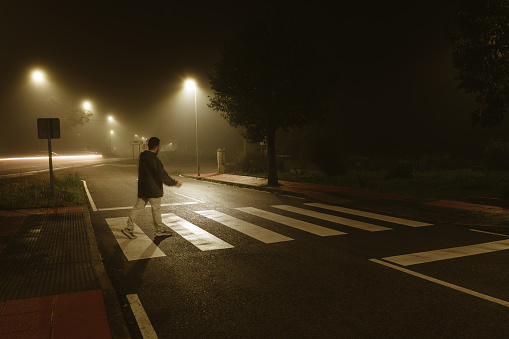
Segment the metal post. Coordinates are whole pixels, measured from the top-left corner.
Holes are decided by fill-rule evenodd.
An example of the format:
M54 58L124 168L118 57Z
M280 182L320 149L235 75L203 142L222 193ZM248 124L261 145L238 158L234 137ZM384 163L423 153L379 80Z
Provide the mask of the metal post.
M54 179L52 161L52 156L51 137L51 130L52 130L51 126L51 122L49 119L48 124L49 125L48 132L48 150L49 162L50 182L50 189L51 199L53 199L54 195Z
M196 127L196 146L197 164L197 176L200 176L200 170L199 157L198 138L198 125L197 106L197 90L195 85L194 89L195 99L195 109Z

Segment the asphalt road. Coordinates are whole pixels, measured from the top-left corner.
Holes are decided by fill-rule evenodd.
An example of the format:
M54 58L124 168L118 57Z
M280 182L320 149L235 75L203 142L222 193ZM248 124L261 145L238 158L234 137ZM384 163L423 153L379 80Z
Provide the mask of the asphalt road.
M169 238L155 237L149 206L137 221L139 239L127 240L119 231L136 199L137 164L118 162L97 164L80 169L93 202L90 206L91 218L105 267L119 296L132 338L155 335L161 338L235 338L290 337L294 338L399 337L425 338L448 337L505 338L509 336L509 253L506 236L478 232L454 225L434 221L431 225L408 226L371 215L353 215L351 210L363 212L363 200L343 200L347 211L331 211L330 206L312 205L315 201L178 177L179 173L194 171L193 165L167 168L169 173L184 184L180 189L166 187L162 203L165 222L177 233ZM475 246L501 248L484 254L461 255ZM459 257L437 261L445 253L428 251L449 249ZM419 212L412 221L428 223L426 216ZM338 217L363 222L348 226ZM414 262L428 255L436 258L424 263ZM395 257L419 252L414 256Z

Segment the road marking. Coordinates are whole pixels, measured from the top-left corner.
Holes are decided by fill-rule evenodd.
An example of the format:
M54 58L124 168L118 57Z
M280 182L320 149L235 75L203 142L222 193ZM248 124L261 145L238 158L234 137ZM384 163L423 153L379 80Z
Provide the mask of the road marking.
M506 237L509 237L509 235L505 234L496 233L490 232L479 230L474 229L470 229L470 231L478 232L483 233L494 235Z
M191 197L181 194L174 192L172 193L189 199L196 201L200 203L205 203L205 202Z
M82 180L85 190L91 206L93 210L94 211L98 211L98 210L93 200L89 190L88 189L87 184L85 180Z
M263 218L283 224L300 230L321 236L342 235L346 233L331 229L320 226L296 219L291 218L277 214L255 208L251 207L236 208L235 209Z
M509 249L509 239L505 240L484 243L466 246L456 247L438 250L428 251L388 257L382 258L384 260L392 262L403 266L407 266L424 263L461 257L487 253Z
M133 206L128 206L126 207L120 207L104 208L100 208L96 210L98 211L104 211L123 210L129 210L133 208ZM192 201L194 202L185 202L175 203L161 204L161 207L170 206L190 205L194 204L198 204L200 202L196 202ZM144 207L147 208L151 207L150 204L148 204Z
M355 215L389 222L413 227L432 226L432 224L426 223L400 218L384 215L368 212L335 206L321 203L305 203L305 205L326 209L343 213Z
M354 220L344 218L319 212L317 212L296 207L287 205L276 205L271 207L273 207L300 214L332 222L347 226L356 228L372 232L377 231L391 230L391 228L381 226Z
M143 338L146 339L154 339L158 338L158 337L151 323L149 318L146 313L137 294L130 294L126 296L128 301L130 305L132 311L134 315Z
M194 211L199 214L222 224L233 229L265 243L272 243L288 241L294 240L293 239L282 235L278 233L274 232L253 224L236 218L214 210L207 210L203 211Z
M218 238L195 225L179 217L172 213L167 214L162 214L162 219L165 224L202 251L215 250L235 247Z
M412 271L398 266L375 259L368 259L371 261L397 270L429 281L435 283L439 284L446 287L451 288L456 290L479 298L502 305L502 306L509 307L509 302L504 300L489 296L466 288L456 285L434 278Z
M112 231L115 237L126 257L129 261L166 256L152 240L135 224L134 233L137 237L136 239L129 239L121 232L126 226L128 217L118 217L116 218L107 218L105 219Z

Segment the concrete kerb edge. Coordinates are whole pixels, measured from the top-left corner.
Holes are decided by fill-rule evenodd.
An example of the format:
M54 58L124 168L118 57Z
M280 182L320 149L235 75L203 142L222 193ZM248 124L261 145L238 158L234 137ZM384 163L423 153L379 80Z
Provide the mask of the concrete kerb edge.
M279 188L275 188L264 186L260 186L238 183L223 181L204 177L200 177L183 174L179 175L182 177L198 180L211 182L216 183L244 188L251 189L268 192L276 194L284 194L303 198L307 198L310 196L307 194L297 192L289 191Z
M84 200L83 207L84 220L87 227L87 232L93 266L100 284L105 304L105 307L111 334L113 338L123 338L127 339L131 337L129 333L121 307L117 297L116 292L103 264L91 221L89 208L84 190L83 188L82 195Z

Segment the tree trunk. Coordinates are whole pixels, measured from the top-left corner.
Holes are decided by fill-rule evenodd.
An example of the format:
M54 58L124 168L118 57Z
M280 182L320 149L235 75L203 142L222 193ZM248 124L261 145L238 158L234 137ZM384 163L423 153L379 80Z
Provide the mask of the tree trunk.
M268 186L277 186L279 185L278 181L277 170L276 156L275 137L275 130L273 131L269 131L267 137L267 147L268 169Z

